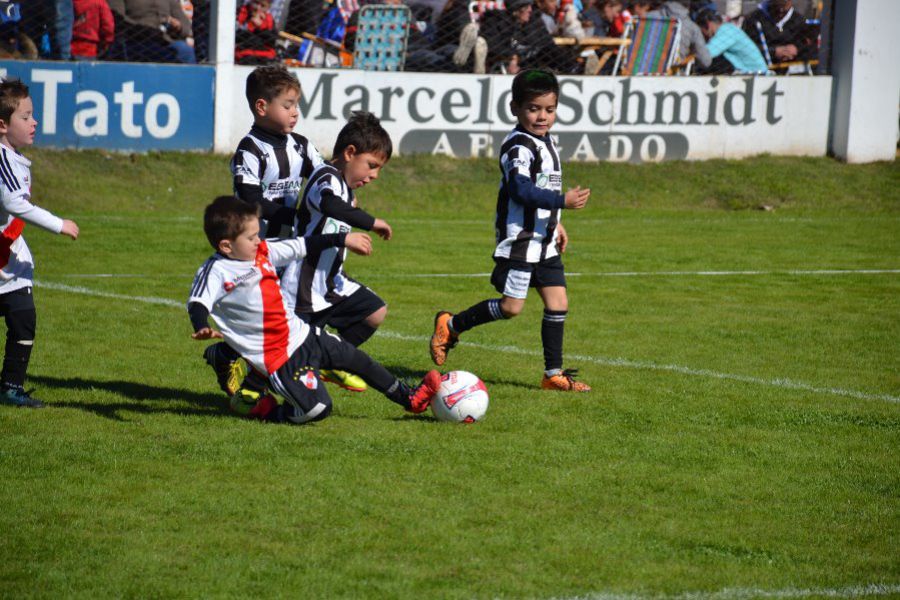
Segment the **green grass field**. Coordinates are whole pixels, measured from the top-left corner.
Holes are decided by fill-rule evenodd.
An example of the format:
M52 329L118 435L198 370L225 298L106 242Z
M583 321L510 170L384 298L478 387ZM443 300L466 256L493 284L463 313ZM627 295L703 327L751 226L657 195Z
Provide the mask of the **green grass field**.
M46 410L0 409L0 595L52 597L547 598L684 597L824 597L900 593L900 168L895 164L849 166L825 159L780 159L652 165L567 165L564 180L594 190L588 209L564 216L572 241L566 259L571 303L566 332L567 366L577 367L594 392L577 396L540 392L540 300L534 295L519 319L468 332L444 368L474 370L492 393L486 421L462 427L410 416L372 391L354 395L333 389L335 414L321 423L303 427L258 424L229 415L182 308L195 270L210 252L201 227L202 208L212 197L231 190L226 156L168 154L137 156L32 151L35 201L80 223L78 243L28 227L25 233L37 261L38 334L29 379ZM495 294L488 282L498 170L494 162L398 158L359 196L363 206L392 224L396 236L368 258L351 257L349 271L388 300L388 321L364 349L397 373L416 378L431 366L426 345L436 309L459 310Z

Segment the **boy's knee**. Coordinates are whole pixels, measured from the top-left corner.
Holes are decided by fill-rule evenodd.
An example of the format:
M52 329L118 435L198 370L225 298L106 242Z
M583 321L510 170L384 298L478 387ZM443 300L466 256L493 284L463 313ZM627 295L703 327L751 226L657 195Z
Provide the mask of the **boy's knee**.
M322 398L309 410L304 412L298 407L292 404L288 404L285 418L290 422L296 424L303 424L322 420L328 417L332 412L332 402L330 397Z
M505 319L509 319L518 316L522 311L524 307L524 301L504 297L500 303L500 309Z
M35 337L36 329L36 312L32 310L23 310L12 313L7 319L7 339L16 341L25 345L31 345Z
M366 323L370 326L374 328L378 328L384 321L386 317L387 313L387 306L385 305L369 315L366 319Z

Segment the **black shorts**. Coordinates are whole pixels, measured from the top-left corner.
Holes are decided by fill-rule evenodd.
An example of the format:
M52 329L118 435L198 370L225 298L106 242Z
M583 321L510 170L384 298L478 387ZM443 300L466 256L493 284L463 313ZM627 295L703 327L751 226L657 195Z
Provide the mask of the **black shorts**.
M370 315L386 305L380 297L368 287L362 285L359 289L347 297L330 307L314 313L297 313L298 316L312 327L322 327L329 326L339 331L364 320Z
M564 267L561 259L558 255L538 263L531 263L494 257L495 267L491 276L491 282L497 291L505 296L520 299L526 299L528 288L560 287L566 287Z
M332 412L332 401L320 376L320 370L345 367L350 361L357 349L337 336L326 332L314 326L304 342L276 372L269 376L269 383L272 389L285 399L286 403L280 407L279 420L286 420L295 423L304 423L325 418Z
M0 294L0 316L4 317L7 328L7 339L20 340L33 340L36 332L36 311L32 293L31 286Z

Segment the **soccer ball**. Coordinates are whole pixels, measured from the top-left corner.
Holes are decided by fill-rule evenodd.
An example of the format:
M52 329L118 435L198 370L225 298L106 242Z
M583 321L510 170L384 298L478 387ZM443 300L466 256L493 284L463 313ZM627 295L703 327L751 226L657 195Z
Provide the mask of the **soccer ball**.
M438 420L445 421L469 423L482 420L488 407L488 394L484 383L474 374L464 371L451 371L442 375L440 387L431 404L433 414Z

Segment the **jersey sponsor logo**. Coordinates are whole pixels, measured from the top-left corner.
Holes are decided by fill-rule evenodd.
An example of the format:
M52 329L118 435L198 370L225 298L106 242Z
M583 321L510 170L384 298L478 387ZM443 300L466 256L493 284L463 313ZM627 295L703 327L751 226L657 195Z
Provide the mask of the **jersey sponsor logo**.
M263 183L261 184L265 193L277 193L294 192L299 194L302 186L300 181L296 180L280 180L267 184Z
M557 173L539 173L536 178L536 187L543 189L561 189L561 175Z
M224 282L223 287L227 294L236 288L236 287L249 280L254 276L255 272L252 270L234 279L234 281L228 281Z

